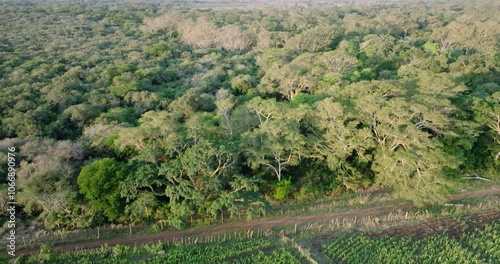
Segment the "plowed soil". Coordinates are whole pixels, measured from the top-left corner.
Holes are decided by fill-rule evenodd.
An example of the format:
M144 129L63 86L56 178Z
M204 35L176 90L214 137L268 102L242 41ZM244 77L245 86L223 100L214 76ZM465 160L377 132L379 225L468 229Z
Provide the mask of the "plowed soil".
M473 214L464 215L460 221L458 221L450 217L446 217L435 219L429 219L420 221L418 224L409 226L399 226L388 229L380 233L375 235L376 237L387 236L392 236L399 237L411 235L418 239L435 234L445 234L451 237L457 238L466 233L476 228L480 228L494 221L500 219L500 210L494 210Z

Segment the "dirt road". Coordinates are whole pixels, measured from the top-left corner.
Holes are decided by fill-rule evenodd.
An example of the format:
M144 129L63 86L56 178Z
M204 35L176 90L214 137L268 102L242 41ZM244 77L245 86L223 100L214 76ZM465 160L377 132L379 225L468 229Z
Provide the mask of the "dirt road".
M374 216L384 215L401 210L404 212L415 207L409 203L400 203L400 204L380 206L363 209L344 212L319 215L288 217L276 219L260 219L244 222L229 223L220 225L196 228L192 228L175 231L166 231L148 235L133 237L121 238L69 244L53 247L56 252L66 252L84 248L96 248L106 244L110 246L119 244L128 245L154 243L160 241L172 241L176 238L195 236L200 236L215 235L233 232L260 229L265 229L275 227L327 220L347 218ZM449 202L456 202L468 198L480 197L494 195L500 195L500 188L497 186L493 186L488 189L479 190L454 196ZM26 249L18 252L19 255L34 254L38 252L38 249Z

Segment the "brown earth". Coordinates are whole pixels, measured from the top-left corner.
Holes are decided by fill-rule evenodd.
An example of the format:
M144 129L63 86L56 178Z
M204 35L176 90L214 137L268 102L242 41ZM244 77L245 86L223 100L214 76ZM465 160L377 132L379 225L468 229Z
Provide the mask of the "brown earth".
M97 248L105 244L112 246L119 244L126 245L153 243L160 241L171 241L185 237L200 236L208 236L241 231L260 229L265 229L282 226L300 224L325 220L360 217L379 216L402 210L404 211L415 208L411 203L400 203L398 204L381 206L345 212L335 213L320 215L285 217L278 219L261 219L244 222L231 223L214 226L187 229L175 231L165 231L154 234L132 237L102 240L61 245L53 248L55 252L66 252L88 248ZM456 202L463 199L488 196L493 195L500 195L500 187L493 186L488 189L480 190L454 196L449 202ZM38 249L25 249L18 252L18 256L38 253Z
M464 234L477 228L483 227L487 224L500 219L500 210L492 210L484 212L464 215L460 221L457 220L450 217L446 217L435 219L429 219L420 221L418 224L409 226L399 226L387 229L385 231L375 235L375 237L390 236L400 237L411 235L418 239L435 234L443 234L457 238Z

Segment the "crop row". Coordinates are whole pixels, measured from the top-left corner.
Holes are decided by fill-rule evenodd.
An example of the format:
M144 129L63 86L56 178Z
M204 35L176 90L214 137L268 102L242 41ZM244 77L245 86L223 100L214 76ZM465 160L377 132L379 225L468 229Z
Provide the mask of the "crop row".
M258 238L250 240L230 241L215 243L200 244L188 246L172 246L168 247L161 243L136 247L120 246L116 246L112 249L107 247L83 253L70 253L56 254L46 251L34 256L21 258L18 263L50 263L69 263L90 264L97 263L101 264L142 263L220 263L228 262L235 263L296 263L290 260L295 259L290 252L283 250L276 250L280 243L264 238ZM268 256L262 251L271 252Z
M388 237L372 238L367 236L355 235L341 237L323 246L323 253L335 262L354 263L451 263L500 263L500 235L499 237L500 224L496 223L485 228L463 236L457 240L444 235L435 235L419 239L415 239L409 236L400 238L392 237Z

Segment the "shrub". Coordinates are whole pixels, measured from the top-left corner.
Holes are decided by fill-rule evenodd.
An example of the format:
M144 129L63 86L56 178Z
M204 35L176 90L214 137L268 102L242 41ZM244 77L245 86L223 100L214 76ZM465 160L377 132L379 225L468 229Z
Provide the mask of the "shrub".
M273 189L273 198L279 201L283 200L292 194L295 190L295 188L292 184L290 179L283 179L276 184Z

